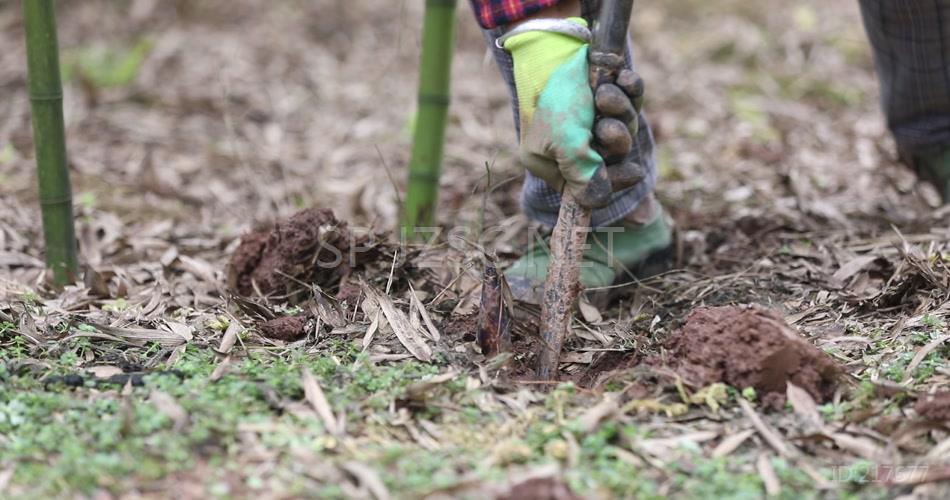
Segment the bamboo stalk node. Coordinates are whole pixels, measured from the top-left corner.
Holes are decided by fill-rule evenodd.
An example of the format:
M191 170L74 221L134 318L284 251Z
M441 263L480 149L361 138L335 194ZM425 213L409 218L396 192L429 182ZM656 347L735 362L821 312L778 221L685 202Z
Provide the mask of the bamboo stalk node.
M60 196L40 197L40 204L43 206L51 206L67 204L71 205L73 197L69 194Z
M418 104L430 104L435 105L446 106L450 105L451 97L447 95L427 94L420 94L417 99Z
M34 93L30 92L30 100L33 101L45 102L52 101L62 101L64 96L63 92L55 93L56 92L48 93Z

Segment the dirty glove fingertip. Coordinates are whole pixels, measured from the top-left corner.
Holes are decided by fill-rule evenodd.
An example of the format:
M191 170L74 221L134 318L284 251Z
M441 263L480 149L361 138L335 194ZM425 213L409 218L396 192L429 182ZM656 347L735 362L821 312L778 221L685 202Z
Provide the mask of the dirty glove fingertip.
M610 203L613 189L607 168L601 165L590 180L580 191L574 193L577 200L580 205L586 208L593 209L605 207Z

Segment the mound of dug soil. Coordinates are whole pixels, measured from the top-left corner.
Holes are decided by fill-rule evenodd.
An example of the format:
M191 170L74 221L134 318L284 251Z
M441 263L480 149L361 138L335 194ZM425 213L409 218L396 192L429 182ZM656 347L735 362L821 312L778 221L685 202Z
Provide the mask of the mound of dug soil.
M268 338L290 342L298 339L306 335L307 331L306 329L309 318L304 316L294 316L277 318L261 323L259 327L261 334Z
M229 288L244 296L252 296L259 292L264 295L288 296L292 300L296 294L306 288L305 284L316 284L324 288L335 285L350 272L350 233L345 222L338 221L331 210L314 208L304 210L266 230L252 232L242 237L241 243L232 256L229 268Z
M690 382L704 386L719 382L741 389L753 387L766 406L779 408L784 404L787 383L792 382L809 392L817 400L826 402L833 394L841 371L831 358L803 339L776 313L759 306L730 307L699 308L689 315L684 326L674 334L667 346L671 351L673 366L682 377Z

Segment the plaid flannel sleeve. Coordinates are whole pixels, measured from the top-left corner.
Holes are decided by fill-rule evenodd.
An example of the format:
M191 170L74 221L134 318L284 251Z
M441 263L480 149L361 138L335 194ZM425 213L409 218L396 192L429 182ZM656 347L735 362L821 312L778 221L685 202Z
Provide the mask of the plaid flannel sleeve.
M480 25L486 29L491 29L514 22L518 21L539 11L557 4L560 0L470 0L474 12Z

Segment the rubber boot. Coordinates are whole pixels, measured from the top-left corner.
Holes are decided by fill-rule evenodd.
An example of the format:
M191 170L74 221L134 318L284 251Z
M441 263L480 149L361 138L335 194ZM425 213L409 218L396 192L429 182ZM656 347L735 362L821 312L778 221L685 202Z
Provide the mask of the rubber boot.
M622 222L613 227L596 229L589 234L580 273L580 281L588 299L597 305L605 306L609 295L609 288L618 283L627 283L663 272L671 266L673 239L671 228L661 210L656 219L645 225ZM544 285L551 259L548 240L530 246L523 256L511 265L504 274L515 299L532 304L540 304Z

